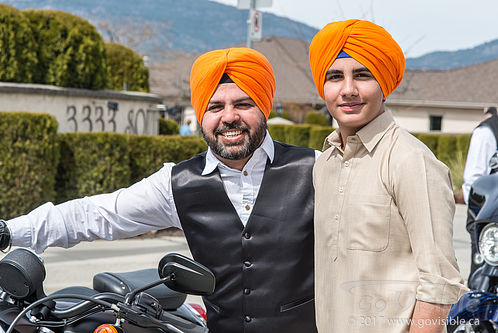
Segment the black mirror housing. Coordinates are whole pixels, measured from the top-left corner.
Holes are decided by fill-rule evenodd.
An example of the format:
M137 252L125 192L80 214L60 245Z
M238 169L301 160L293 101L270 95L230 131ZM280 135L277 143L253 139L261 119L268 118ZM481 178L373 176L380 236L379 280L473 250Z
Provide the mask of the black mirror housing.
M164 256L161 260L158 266L158 271L161 278L170 277L169 281L163 283L169 288L179 292L202 296L206 296L212 294L215 288L215 278L213 273L206 267L185 256L176 253L172 253Z

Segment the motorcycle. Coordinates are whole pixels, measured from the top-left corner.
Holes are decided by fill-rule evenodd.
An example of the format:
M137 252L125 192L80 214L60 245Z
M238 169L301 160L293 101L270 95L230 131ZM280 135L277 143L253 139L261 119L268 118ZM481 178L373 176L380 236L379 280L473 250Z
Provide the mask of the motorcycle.
M473 259L474 263L481 266L473 272L468 282L471 292L463 295L455 305L451 308L448 319L448 332L459 333L485 333L498 332L498 150L492 157L489 164L491 171L490 175L480 176L472 185L469 196L467 230L474 233L474 239L478 241L471 246L476 246L476 252Z
M186 333L208 333L205 319L199 310L200 306L196 308L184 302L188 294L206 296L214 292L215 282L214 275L209 269L187 257L177 254L167 254L160 261L157 269L148 269L125 273L100 273L94 276L93 289L85 287L68 287L46 296L43 289L43 283L46 274L42 258L27 249L19 248L7 254L0 262L0 332L11 333L103 333L107 332L118 333L157 333L161 332Z

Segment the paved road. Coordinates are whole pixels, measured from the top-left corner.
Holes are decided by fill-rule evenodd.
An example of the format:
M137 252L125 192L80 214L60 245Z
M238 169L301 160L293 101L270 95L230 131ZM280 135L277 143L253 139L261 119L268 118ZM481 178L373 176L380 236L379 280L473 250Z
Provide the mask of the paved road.
M47 273L47 277L44 284L46 293L50 293L54 291L70 285L79 285L91 287L93 275L102 271L123 272L146 268L156 267L162 256L169 252L175 252L191 256L184 237L173 237L169 236L152 239L136 239L122 240L110 242L106 241L96 241L89 243L82 243L70 249L50 248L43 255ZM457 258L463 277L467 278L470 266L470 238L465 229L466 211L466 205L457 205L454 223L454 245Z

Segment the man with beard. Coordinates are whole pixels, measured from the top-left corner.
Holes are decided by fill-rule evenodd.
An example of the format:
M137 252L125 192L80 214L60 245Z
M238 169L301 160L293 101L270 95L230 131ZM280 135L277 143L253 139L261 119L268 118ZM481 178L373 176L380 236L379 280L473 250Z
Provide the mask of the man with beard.
M183 229L194 258L212 270L216 278L216 291L204 299L208 315L208 328L213 332L315 332L313 272L313 205L312 170L316 154L314 150L282 144L272 140L267 130L266 121L272 107L275 83L272 67L263 55L251 49L234 48L209 52L196 59L191 72L191 100L204 137L209 147L208 151L178 164L166 163L161 170L128 188L111 193L74 200L55 206L48 202L29 214L0 224L0 250L10 245L29 246L41 253L48 246L70 247L82 240L92 240L96 238L115 239L133 236L152 230L175 226Z

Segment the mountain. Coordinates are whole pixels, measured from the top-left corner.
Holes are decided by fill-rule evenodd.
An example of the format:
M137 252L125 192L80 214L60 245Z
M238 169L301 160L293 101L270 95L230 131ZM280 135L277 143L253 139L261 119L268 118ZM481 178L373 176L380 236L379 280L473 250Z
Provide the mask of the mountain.
M229 46L246 41L248 10L239 10L235 7L205 0L84 0L3 0L2 3L8 4L20 10L28 8L47 9L56 9L72 13L86 19L96 26L105 37L107 35L102 29L101 23L105 23L106 29L111 30L116 29L131 35L134 31L126 31L126 25L131 26L139 36L134 36L141 40L140 46L144 49L138 50L132 45L127 44L141 54L149 54L153 52L150 48L157 47L167 50L180 51L184 53L196 53ZM305 24L268 13L263 13L263 36L279 36L304 40L309 43L318 30ZM158 41L146 40L151 37L139 29L147 24L151 29L159 29L159 33L153 36Z
M496 59L498 59L498 39L491 41L472 48L454 51L444 51L432 52L416 58L408 58L406 64L407 69L417 69L428 70L432 69L437 70L446 70L459 68Z
M248 11L208 0L36 0L0 0L0 3L8 4L22 10L27 8L54 9L70 12L86 19L96 26L103 35L109 39L110 35L117 39L116 41L128 45L141 54L150 56L152 62L169 59L174 56L203 52L214 49L227 47L245 42L247 34L247 23ZM433 52L416 58L407 58L406 69L431 69L442 70L459 68L498 58L498 39L472 48L462 50ZM263 36L286 37L305 41L308 45L318 30L305 24L269 13L263 13Z

